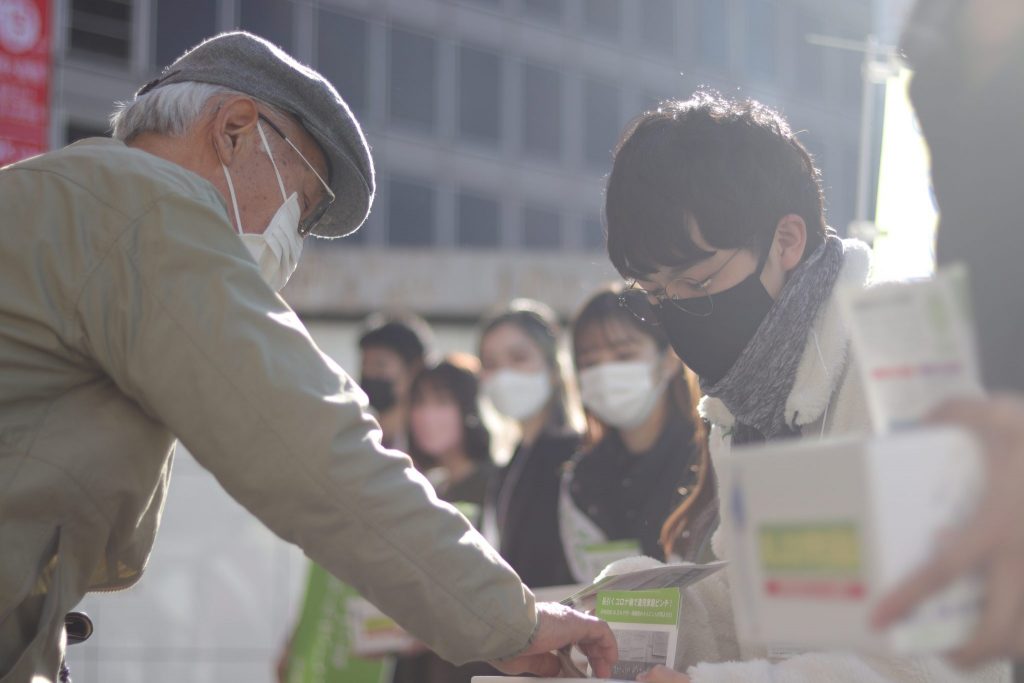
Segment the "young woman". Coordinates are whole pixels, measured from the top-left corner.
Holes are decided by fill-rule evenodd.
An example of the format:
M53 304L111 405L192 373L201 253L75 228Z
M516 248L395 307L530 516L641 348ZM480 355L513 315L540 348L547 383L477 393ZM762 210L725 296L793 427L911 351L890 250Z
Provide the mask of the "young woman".
M590 582L609 561L641 553L664 561L668 556L687 561L710 560L709 540L717 522L717 508L704 427L696 411L698 395L695 377L674 355L662 330L644 323L619 305L620 287L610 287L595 294L580 310L573 325L572 345L587 422L585 445L564 474L560 503L560 526L569 564L577 581Z
M488 483L496 469L492 459L490 435L481 418L478 405L478 383L479 362L470 355L453 355L418 375L411 385L409 422L410 456L431 480L440 498L454 504L475 524L479 524Z
M559 354L559 327L551 309L537 302L517 299L507 310L484 322L480 342L482 391L498 411L516 423L520 431L520 440L509 463L498 472L491 485L485 510L484 532L526 584L533 588L569 584L575 581L567 565L559 533L557 508L561 470L579 446L581 437L571 426L571 409L564 365Z
M421 372L412 383L409 394L410 402L408 431L410 454L419 469L426 472L441 499L451 503L478 526L489 480L496 470L492 460L490 435L480 416L478 404L478 361L470 355L452 355L436 365ZM473 676L498 674L496 670L483 663L473 663L462 666L451 665L431 651L397 657L392 683L470 683Z

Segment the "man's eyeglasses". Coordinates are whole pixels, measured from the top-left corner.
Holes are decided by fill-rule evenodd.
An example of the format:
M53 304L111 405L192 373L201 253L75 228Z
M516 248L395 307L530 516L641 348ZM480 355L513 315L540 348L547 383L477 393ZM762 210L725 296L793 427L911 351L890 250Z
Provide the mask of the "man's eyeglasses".
M656 326L660 324L659 313L664 305L671 305L688 314L699 317L706 317L711 315L714 309L714 300L708 289L714 279L741 250L737 249L714 272L699 282L694 282L686 276L681 276L670 282L663 290L650 292L640 287L634 278L618 298L619 305L626 309L638 319L647 324Z
M262 114L259 114L259 119L264 122L282 138L297 154L321 183L325 191L326 195L308 214L305 218L301 219L299 225L299 233L304 237L312 232L330 207L335 202L336 196L328 184L306 158L299 149L285 134L279 127Z

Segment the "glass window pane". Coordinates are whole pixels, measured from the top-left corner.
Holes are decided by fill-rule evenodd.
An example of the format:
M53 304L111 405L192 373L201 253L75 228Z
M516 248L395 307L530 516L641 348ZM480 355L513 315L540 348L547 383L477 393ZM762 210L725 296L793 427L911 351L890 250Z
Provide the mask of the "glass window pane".
M65 144L70 144L78 140L91 137L110 137L110 130L106 125L82 121L72 120L67 123L65 130Z
M729 34L727 5L723 0L700 0L697 7L698 23L698 49L702 63L709 66L721 68L728 66L729 58Z
M69 37L69 46L72 50L85 52L111 59L122 60L129 60L131 55L132 14L132 0L72 0L70 8Z
M206 0L158 0L156 8L156 29L155 58L156 66L161 68L171 63L190 48L216 33L216 24L217 3Z
M675 5L673 0L645 0L639 4L640 12L640 31L641 45L646 49L666 54L673 54L675 50Z
M499 55L465 46L461 46L459 56L459 130L463 137L475 140L495 143L499 140L501 127L501 63Z
M797 15L796 30L797 58L796 69L796 78L798 90L803 94L814 97L820 97L824 87L824 64L825 56L823 48L812 44L807 40L811 35L821 34L821 26L819 18L811 14L809 9L804 9Z
M583 237L582 241L584 249L593 250L604 250L606 246L606 240L605 231L601 219L595 215L584 219L583 228Z
M584 148L585 160L589 165L602 168L611 166L611 151L618 139L622 123L619 92L615 87L598 81L586 81L584 88Z
M389 243L398 246L428 246L435 242L435 191L432 186L412 179L394 178L389 183L388 211L389 221Z
M584 25L595 34L609 38L615 38L619 35L621 23L621 11L620 0L587 0L584 5Z
M286 52L291 53L293 44L293 22L292 3L287 0L239 0L239 27L262 37L282 48Z
M564 7L563 0L522 0L523 7L526 14L538 19L548 20L554 23L561 23L564 15Z
M562 137L561 133L562 111L562 87L561 74L555 69L527 64L522 69L523 84L522 111L522 136L524 150L534 155L551 159L560 159L562 154Z
M744 42L746 71L751 75L763 80L772 80L776 75L776 61L778 48L777 35L776 8L773 0L748 0L745 14L746 24L746 38Z
M389 109L392 120L429 130L434 128L436 117L436 42L431 38L393 27L390 32L389 59Z
M561 222L561 217L557 210L536 206L525 206L523 212L523 246L529 249L541 249L558 248L562 245Z
M457 243L462 246L469 247L497 247L500 243L500 206L497 199L463 191L458 197L457 234Z
M327 10L319 10L317 17L317 68L335 87L356 115L366 113L369 99L368 84L368 28L365 21Z

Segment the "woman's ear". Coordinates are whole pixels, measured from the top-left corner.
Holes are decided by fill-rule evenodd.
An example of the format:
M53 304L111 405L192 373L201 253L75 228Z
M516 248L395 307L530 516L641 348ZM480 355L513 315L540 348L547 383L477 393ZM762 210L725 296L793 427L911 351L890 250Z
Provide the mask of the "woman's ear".
M771 249L778 255L778 263L784 273L788 273L797 267L802 260L807 241L807 229L803 218L795 214L788 214L778 221Z
M212 135L217 156L225 166L231 166L239 151L255 130L258 122L259 112L254 99L244 96L235 96L222 101L215 111L212 123Z
M658 373L659 379L668 380L683 370L684 366L671 347L666 347L663 352L661 360L659 364Z

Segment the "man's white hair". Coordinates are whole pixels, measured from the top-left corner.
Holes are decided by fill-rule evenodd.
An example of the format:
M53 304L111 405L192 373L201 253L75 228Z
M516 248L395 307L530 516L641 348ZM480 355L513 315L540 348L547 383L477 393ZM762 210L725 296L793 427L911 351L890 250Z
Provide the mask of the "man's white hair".
M232 96L245 94L222 86L190 81L162 86L130 101L119 102L110 118L113 138L127 142L141 133L150 132L179 137L183 136L199 118L210 99L219 96ZM262 106L276 113L281 113L275 108L261 102Z

